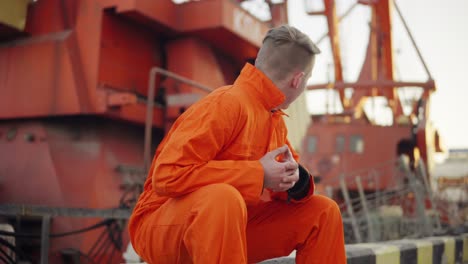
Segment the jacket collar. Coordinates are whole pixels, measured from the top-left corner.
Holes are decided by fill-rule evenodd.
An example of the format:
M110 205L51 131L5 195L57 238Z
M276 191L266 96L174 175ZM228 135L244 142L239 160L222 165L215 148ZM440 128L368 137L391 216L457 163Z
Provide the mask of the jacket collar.
M285 101L285 96L281 90L261 71L254 66L248 63L246 63L241 72L235 83L236 86L245 87L250 91L254 91L251 94L255 96L269 112L281 104Z

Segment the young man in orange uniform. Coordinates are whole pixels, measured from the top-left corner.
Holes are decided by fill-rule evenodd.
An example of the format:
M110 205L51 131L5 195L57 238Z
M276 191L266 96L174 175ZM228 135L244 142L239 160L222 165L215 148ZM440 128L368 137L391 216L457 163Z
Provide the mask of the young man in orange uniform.
M346 263L342 221L339 209L335 202L323 196L313 195L314 187L313 179L305 169L297 163L298 156L289 143L281 109L286 109L304 90L314 65L315 55L320 52L308 37L298 30L289 26L282 26L270 30L265 37L254 66L247 63L233 85L219 88L189 108L175 123L158 148L142 193L131 217L129 227L132 244L139 255L149 263L197 263L201 264L220 263L254 263L267 259L287 255L297 249L296 263L319 264L337 264ZM269 199L259 199L265 196Z

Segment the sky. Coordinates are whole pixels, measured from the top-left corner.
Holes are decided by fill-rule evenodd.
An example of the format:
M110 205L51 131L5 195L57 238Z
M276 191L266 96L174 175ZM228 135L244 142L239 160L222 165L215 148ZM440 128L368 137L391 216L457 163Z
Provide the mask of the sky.
M468 4L468 0L396 0L437 86L437 90L431 98L431 120L442 136L446 146L450 148L468 148L468 78ZM369 32L368 26L369 16L369 7L360 5L340 24L341 44L345 80L355 81L363 60ZM395 57L396 63L396 77L402 80L413 81L427 81L427 76L405 31L399 19L394 11L393 24ZM327 30L324 17L308 16L305 12L305 8L320 8L322 0L309 0L309 6L305 7L304 0L288 0L288 6L289 22L310 36L312 40L317 41ZM333 79L332 72L332 62L327 38L318 45L322 50L322 54L318 57L310 83L322 83ZM308 92L309 111L314 112L324 111L326 98L333 98L333 94L328 94ZM342 14L356 0L336 0L338 7L338 14ZM407 90L405 95L409 97L417 93ZM389 114L384 111L376 114L383 116Z

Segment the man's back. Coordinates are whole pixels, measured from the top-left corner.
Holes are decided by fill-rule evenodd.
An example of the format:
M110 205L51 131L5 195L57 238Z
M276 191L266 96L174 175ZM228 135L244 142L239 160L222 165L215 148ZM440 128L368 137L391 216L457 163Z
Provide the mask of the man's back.
M149 263L249 263L289 254L292 250L297 249L296 263L345 263L343 228L339 209L335 202L325 197L313 194L314 188L313 177L298 162L299 158L289 143L281 109L286 109L303 91L312 70L315 54L319 51L307 37L296 29L285 26L268 31L255 65L246 64L234 85L218 89L191 107L176 121L168 134L157 149L143 193L140 197L129 223L130 236L135 250ZM262 194L271 194L271 199L261 200Z
M156 211L170 196L159 196L153 185L154 180L159 172L155 166L155 161L160 159L162 164L166 159L177 160L182 164L193 164L212 160L223 161L247 161L237 166L247 168L250 160L256 162L267 152L286 144L287 132L282 117L282 112L275 112L267 111L270 103L264 99L275 102L270 98L275 97L281 100L281 94L277 91L271 91L271 85L267 88L263 83L266 77L262 76L252 65L246 65L246 68L234 85L219 88L198 102L190 108L175 122L173 127L158 148L149 174L154 177L148 177L145 183L144 190L136 206L133 217L136 220L147 212ZM163 192L173 192L172 196L182 195L191 191L190 186L177 185L177 190L169 191L164 187L167 182L158 181L155 186ZM255 175L243 175L237 184L246 188L258 188L255 192L259 195L262 191L256 182L252 183L247 177L252 177L255 181L262 182L264 180L254 179ZM213 149L212 153L194 159L192 154L188 154L184 149L187 138L191 138L190 149L194 154L199 153L196 148ZM204 178L203 182L210 181L210 174L199 175ZM179 172L171 170L170 178L178 177ZM185 180L186 185L193 185L198 179L191 181ZM250 203L258 202L258 197L252 197ZM194 142L194 138L198 138L196 134L200 135L199 142ZM260 172L256 164L250 166ZM229 170L233 170L233 164L228 164ZM167 145L169 139L171 144Z

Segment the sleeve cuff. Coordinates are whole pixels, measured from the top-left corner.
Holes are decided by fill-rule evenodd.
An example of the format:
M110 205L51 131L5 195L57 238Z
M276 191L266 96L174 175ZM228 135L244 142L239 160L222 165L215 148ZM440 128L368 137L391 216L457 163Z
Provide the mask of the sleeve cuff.
M308 196L311 185L311 177L308 171L301 165L299 165L299 180L292 188L287 191L288 195L288 199L294 199L294 200L298 201Z

